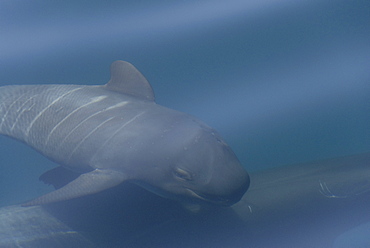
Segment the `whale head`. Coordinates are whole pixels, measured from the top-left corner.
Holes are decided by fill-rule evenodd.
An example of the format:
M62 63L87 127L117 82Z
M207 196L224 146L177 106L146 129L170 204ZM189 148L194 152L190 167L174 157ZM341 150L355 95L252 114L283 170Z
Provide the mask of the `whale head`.
M149 156L146 162L152 165L146 168L146 173L140 173L140 175L148 175L137 183L150 191L165 197L178 200L182 202L207 203L225 206L230 206L238 202L247 190L250 184L249 175L243 167L232 150L219 135L216 131L197 120L190 117L188 120L179 122L171 128L167 129L160 138L151 143L156 145L147 149L154 156Z

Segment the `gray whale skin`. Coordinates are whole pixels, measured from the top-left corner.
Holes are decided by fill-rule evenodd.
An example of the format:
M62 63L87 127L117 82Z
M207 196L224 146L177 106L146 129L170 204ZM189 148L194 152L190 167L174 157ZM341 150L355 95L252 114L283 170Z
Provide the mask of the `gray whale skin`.
M127 181L135 183L163 197L175 199L188 204L208 203L229 206L239 201L249 187L249 176L238 160L233 152L216 131L192 116L156 104L151 86L140 72L130 63L116 60L111 66L111 79L106 85L98 86L74 85L17 85L0 87L0 133L21 141L32 147L62 167L50 171L41 176L41 180L54 185L59 189L30 201L22 206L40 205L74 198L99 192ZM66 184L54 183L53 179L59 180L69 171L79 173L78 177Z

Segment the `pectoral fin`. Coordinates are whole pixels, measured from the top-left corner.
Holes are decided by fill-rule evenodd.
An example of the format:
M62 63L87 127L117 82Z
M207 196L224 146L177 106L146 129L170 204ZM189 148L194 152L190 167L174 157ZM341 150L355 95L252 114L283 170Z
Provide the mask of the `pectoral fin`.
M49 193L30 201L26 203L22 204L22 206L29 206L46 204L66 200L76 198L82 196L96 193L115 186L121 183L127 179L125 175L116 171L96 169L92 171L81 175L74 180L63 187L59 189Z
M63 187L69 183L77 179L82 173L77 173L66 168L62 166L59 166L47 171L40 176L39 180L49 185L53 185L55 189L59 189ZM89 171L84 172L87 173L91 171Z

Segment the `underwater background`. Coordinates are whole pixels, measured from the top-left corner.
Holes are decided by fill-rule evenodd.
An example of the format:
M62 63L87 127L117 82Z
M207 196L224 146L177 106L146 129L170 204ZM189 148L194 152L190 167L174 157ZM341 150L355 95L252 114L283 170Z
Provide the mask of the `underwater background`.
M105 84L109 79L109 66L115 60L126 60L136 66L150 82L154 90L158 104L194 115L220 132L249 172L283 165L354 154L370 151L370 2L365 0L343 1L316 0L278 1L215 0L179 1L38 1L6 0L0 2L0 85L33 84ZM14 140L0 136L0 206L16 204L48 192L53 189L37 180L40 175L55 165L30 148Z

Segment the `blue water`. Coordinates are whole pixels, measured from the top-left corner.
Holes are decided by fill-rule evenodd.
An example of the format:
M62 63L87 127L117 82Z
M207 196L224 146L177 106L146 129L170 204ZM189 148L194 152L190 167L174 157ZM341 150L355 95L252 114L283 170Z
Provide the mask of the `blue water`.
M80 1L46 2L0 1L0 85L25 84L105 84L109 79L109 66L112 61L120 59L133 63L147 78L154 88L157 103L195 115L219 131L231 146L247 170L252 171L294 163L353 154L370 151L370 2L365 0L345 1L286 1L244 1L240 0L220 1L151 1ZM0 206L15 204L40 195L52 189L38 181L38 176L55 165L24 145L4 137L0 137Z

